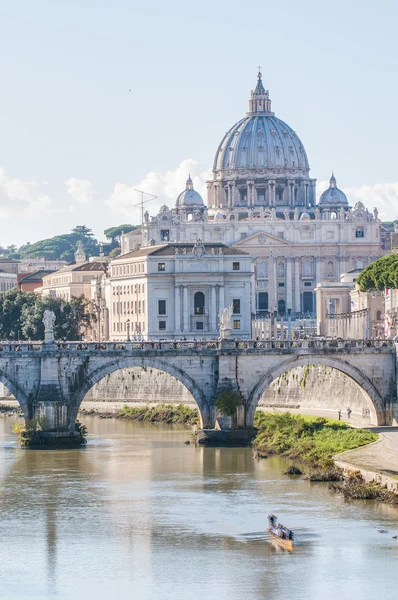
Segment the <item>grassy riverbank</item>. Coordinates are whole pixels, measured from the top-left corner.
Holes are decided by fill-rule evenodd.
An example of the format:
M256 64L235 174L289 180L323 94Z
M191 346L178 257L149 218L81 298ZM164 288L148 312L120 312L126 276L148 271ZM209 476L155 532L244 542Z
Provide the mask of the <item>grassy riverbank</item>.
M153 406L146 405L142 406L124 406L119 410L115 412L105 412L95 409L87 409L83 408L79 411L81 415L96 416L103 418L114 418L142 422L194 425L199 423L199 414L197 409L189 407L183 404L160 404Z
M329 469L334 467L333 456L338 453L356 448L377 440L377 435L369 431L351 428L345 423L325 418L309 417L287 413L264 413L257 410L255 418L255 426L260 430L252 444L261 458L271 455L279 455L297 461L301 464L314 469Z

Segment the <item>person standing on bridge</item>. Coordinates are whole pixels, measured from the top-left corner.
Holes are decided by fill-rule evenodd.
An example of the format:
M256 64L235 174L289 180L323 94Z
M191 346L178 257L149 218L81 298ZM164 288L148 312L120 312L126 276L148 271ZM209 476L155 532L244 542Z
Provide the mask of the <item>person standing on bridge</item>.
M342 412L340 408L338 411L338 420L340 421L342 416Z
M348 406L347 411L347 416L349 420L350 418L351 412L352 412L350 408Z

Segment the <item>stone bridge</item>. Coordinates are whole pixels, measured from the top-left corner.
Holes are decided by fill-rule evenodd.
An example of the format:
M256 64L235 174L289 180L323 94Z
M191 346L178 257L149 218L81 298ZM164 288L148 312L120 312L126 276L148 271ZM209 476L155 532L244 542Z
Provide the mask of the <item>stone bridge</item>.
M213 401L220 390L231 388L241 392L244 404L238 409L237 426L252 427L255 411L260 397L273 380L287 371L303 365L323 365L336 369L351 378L360 389L371 411L372 423L380 425L391 425L397 411L396 348L394 342L361 340L339 341L321 341L317 340L295 341L239 341L227 340L204 342L191 341L171 342L84 343L77 342L47 343L0 343L0 380L18 400L26 418L47 417L49 430L58 436L73 431L79 407L86 393L106 375L126 367L143 367L158 369L175 377L189 390L197 403L203 429L214 429L218 417Z

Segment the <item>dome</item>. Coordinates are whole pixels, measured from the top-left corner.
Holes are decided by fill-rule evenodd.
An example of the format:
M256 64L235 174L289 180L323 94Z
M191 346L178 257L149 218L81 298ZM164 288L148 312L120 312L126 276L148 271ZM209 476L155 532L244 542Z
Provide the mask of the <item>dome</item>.
M348 204L347 198L343 191L337 188L336 179L333 173L330 179L329 189L325 190L320 197L319 202L320 205L334 205L338 204L340 205L344 204Z
M193 189L193 183L191 177L189 176L186 182L186 189L181 193L179 195L177 199L176 206L178 208L193 208L203 208L204 204L203 200L200 194Z
M276 169L278 174L283 170L303 171L299 175L308 175L309 169L309 164L305 150L301 141L293 129L271 112L271 100L262 83L262 76L259 72L257 86L252 93L249 103L249 111L244 118L237 122L224 136L218 148L214 162L214 171L237 169Z

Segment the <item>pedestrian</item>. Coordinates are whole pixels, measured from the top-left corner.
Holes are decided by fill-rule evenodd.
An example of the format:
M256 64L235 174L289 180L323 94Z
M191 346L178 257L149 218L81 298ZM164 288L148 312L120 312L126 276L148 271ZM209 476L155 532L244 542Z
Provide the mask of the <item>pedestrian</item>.
M342 416L342 412L340 408L338 411L338 420L340 421Z
M350 418L351 412L352 412L350 408L348 406L347 411L347 416L349 420Z

